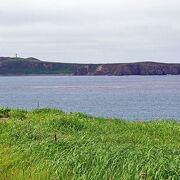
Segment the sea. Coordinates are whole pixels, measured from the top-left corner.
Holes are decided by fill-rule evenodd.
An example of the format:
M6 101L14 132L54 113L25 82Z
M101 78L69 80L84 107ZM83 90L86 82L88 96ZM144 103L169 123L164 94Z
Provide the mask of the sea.
M60 109L66 112L80 112L100 117L119 118L129 120L140 120L163 119L173 119L180 120L180 75L168 75L164 76L0 76L0 107L10 107L23 108L29 110L36 108L40 108L47 107Z

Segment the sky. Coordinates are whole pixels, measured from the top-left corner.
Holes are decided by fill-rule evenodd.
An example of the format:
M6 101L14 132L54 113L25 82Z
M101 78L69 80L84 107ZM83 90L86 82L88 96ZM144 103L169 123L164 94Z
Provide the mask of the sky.
M149 61L167 62L180 63L180 0L0 0L0 56L15 56L16 52L21 57L35 57L42 60L49 61L63 62L96 63L119 63L126 62Z

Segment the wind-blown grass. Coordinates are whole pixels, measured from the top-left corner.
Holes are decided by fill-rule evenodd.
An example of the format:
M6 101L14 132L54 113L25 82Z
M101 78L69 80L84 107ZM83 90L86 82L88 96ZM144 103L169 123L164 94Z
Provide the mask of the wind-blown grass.
M178 180L180 176L180 127L179 122L172 120L166 121L160 120L143 122L139 122L100 118L94 117L79 113L66 113L56 109L36 109L30 112L20 109L16 109L0 108L0 179L52 179L119 179L129 180L142 179L171 179Z

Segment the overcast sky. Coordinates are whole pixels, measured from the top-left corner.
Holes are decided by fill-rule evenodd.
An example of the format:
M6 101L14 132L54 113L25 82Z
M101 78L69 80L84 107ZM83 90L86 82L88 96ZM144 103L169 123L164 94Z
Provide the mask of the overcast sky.
M180 63L180 0L0 0L0 56L15 56L16 52L20 57L35 57L43 60L64 62L97 63L128 62L153 60L151 61L176 62Z

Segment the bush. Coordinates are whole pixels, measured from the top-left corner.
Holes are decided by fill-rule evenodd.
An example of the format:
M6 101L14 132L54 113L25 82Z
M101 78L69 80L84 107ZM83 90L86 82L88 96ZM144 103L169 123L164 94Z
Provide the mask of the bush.
M0 109L0 118L8 118L9 116L9 114L11 110L9 108L3 107L1 108Z

